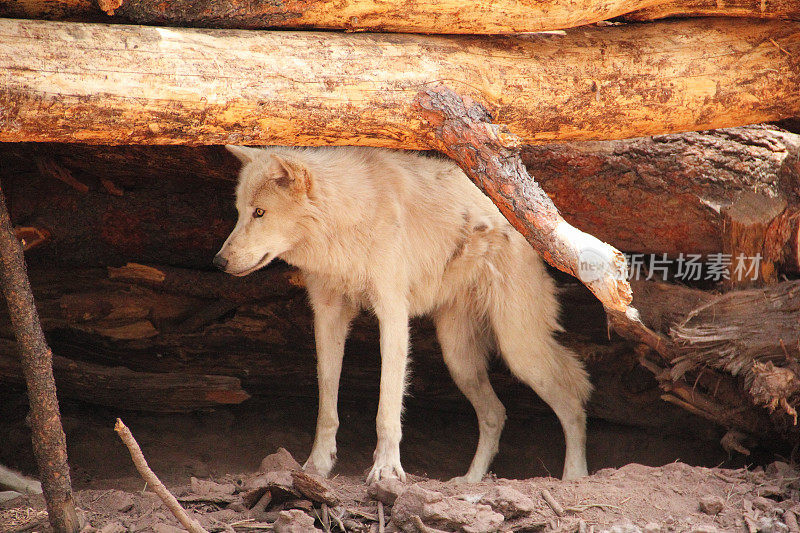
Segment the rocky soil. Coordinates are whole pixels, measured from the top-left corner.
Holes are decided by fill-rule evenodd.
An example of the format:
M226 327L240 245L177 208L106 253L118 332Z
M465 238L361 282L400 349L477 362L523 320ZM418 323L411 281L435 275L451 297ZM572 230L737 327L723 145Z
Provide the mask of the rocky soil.
M361 477L339 475L329 480L302 471L287 450L281 449L263 459L258 471L209 479L190 478L187 485L171 487L178 499L209 532L303 532L324 531L436 533L440 531L474 533L497 531L633 532L798 532L800 509L800 471L794 466L780 461L750 470L695 467L678 462L655 468L632 463L619 469L607 468L580 480L565 482L551 478L517 480L486 478L482 483L456 484L411 475L406 483L388 479L367 487ZM75 496L85 524L83 532L119 533L130 532L174 533L183 529L157 497L145 487L135 493L117 490L79 490ZM42 497L24 496L0 506L0 529L3 533L48 530Z

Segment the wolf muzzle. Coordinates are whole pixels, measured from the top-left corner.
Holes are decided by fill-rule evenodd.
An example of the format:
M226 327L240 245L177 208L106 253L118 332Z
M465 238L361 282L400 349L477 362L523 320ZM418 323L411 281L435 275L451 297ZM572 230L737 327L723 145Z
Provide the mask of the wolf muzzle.
M212 259L212 264L216 267L221 270L225 269L228 263L227 259L218 254Z

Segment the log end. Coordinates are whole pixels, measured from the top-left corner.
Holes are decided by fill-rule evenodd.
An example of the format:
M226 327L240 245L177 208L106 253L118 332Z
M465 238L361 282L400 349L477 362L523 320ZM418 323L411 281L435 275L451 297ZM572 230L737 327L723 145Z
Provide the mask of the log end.
M591 235L582 232L565 221L561 220L554 231L554 238L567 245L572 249L567 252L577 258L577 268L573 274L592 291L607 309L627 313L633 298L631 287L627 280L628 269L626 260L623 254L615 248Z

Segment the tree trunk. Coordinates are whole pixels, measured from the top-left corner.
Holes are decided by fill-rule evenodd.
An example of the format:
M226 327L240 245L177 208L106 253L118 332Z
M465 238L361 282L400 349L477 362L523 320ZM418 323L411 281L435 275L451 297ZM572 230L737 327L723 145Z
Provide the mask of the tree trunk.
M668 16L728 16L794 19L800 18L800 8L791 0L770 1L764 4L757 0L740 0L722 3L712 0L676 1L654 0L556 1L531 2L523 0L459 1L448 0L404 1L381 3L368 0L349 0L333 3L326 0L242 3L231 0L213 1L181 0L165 3L155 0L0 0L0 16L60 20L64 19L101 22L117 21L138 24L254 29L262 28L313 29L415 33L456 34L501 34L562 29L590 24L629 13L626 17L632 20L651 20Z
M433 85L441 84L484 105L498 124L504 124L525 143L571 140L610 139L755 123L800 115L800 26L796 23L711 19L572 30L565 35L532 35L516 37L432 37L398 35L174 29L14 20L0 20L0 109L0 141L58 141L121 144L346 144L412 148L428 148L432 133L422 125L414 99Z
M81 400L111 408L138 411L172 413L193 411L221 404L238 404L250 397L240 386L239 379L233 377L176 373L135 372L122 366L110 367L54 356L53 369L59 397ZM19 361L9 355L15 348L11 342L0 338L0 382L23 384Z
M52 353L45 340L27 274L22 248L13 230L2 190L0 187L0 282L7 305L10 324L17 342L20 364L28 393L33 448L38 467L50 524L56 533L75 533L81 528L73 499L64 431L62 427L52 368Z

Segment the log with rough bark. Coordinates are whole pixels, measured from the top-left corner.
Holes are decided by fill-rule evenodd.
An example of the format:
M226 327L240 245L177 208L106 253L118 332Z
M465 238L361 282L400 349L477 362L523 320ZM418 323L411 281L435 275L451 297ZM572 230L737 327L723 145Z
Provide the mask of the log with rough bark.
M237 404L251 397L241 388L239 378L227 376L201 375L177 373L136 372L124 367L110 367L53 356L53 369L60 398L87 400L96 405L126 410L169 413L188 412L223 404ZM19 361L11 355L15 348L14 343L0 338L0 381L13 384L23 384Z
M766 234L781 238L756 242L763 257L781 255L775 263L778 272L793 272L800 268L796 184L800 182L800 136L764 125L614 141L561 143L522 147L522 157L528 171L551 198L566 221L624 251L671 256L721 253L733 243L727 239L731 209L743 195L754 194L763 202L786 202L784 213L768 222ZM120 266L127 262L148 262L204 269L237 220L230 197L239 163L221 147L152 146L102 146L66 144L0 143L0 156L10 177L6 188L13 219L47 233L46 240L28 254L29 260L73 265ZM34 161L45 155L89 188L85 193L40 172ZM110 195L102 181L112 181L123 196ZM171 231L162 231L160 220L169 211ZM790 222L789 235L778 231L786 219ZM225 291L237 291L234 279ZM274 287L266 278L262 287ZM196 286L209 286L197 279Z
M800 136L773 127L751 126L706 132L686 133L615 141L564 143L523 147L523 159L529 172L550 196L567 221L622 250L660 255L740 253L750 256L761 255L764 271L759 279L773 279L778 265L785 270L795 271L800 263L797 246L799 200L796 187L800 180Z
M671 17L698 17L715 16L765 18L794 19L800 18L800 6L795 0L772 0L768 1L756 0L725 0L724 2L715 0L668 0L654 2L649 6L624 15L622 19L628 21L645 21Z
M711 19L571 30L564 35L531 35L515 37L427 37L418 35L224 31L67 23L2 19L0 29L0 141L60 141L117 144L345 144L427 149L430 132L425 130L414 104L416 97L433 84L447 84L453 91L482 103L497 121L528 143L569 140L610 139L747 124L800 115L800 24L791 22Z
M626 279L627 265L624 257L618 250L590 235L582 232L564 220L550 198L530 176L522 163L518 146L519 140L503 127L495 125L484 107L445 88L427 90L418 100L423 119L433 127L434 137L431 144L455 161L482 191L495 203L506 218L531 244L549 264L580 279L607 308L625 313L632 299L630 287Z
M255 2L178 0L166 3L156 0L0 0L0 16L62 20L67 19L100 22L115 21L144 24L252 29L263 28L294 28L417 33L460 34L499 34L564 29L593 23L622 15L631 20L650 20L671 16L727 16L794 19L800 18L800 7L791 0L763 2L759 0L738 0L722 3L711 0L556 0L533 2L524 0L460 1L448 0L402 1L383 3L372 0L347 0L334 3L326 0L271 2Z

